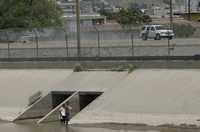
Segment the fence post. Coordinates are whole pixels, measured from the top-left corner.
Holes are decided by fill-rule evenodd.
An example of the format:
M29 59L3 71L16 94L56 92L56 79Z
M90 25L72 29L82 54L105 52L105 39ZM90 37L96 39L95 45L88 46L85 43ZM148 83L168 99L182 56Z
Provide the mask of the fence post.
M170 42L169 31L168 34L168 55L169 57L171 53L170 52L171 48L170 50Z
M97 31L98 35L98 57L100 57L100 31Z
M97 46L98 52L97 50L98 54L98 57L100 57L100 47L101 49L100 44L100 32L95 25L94 28L96 30L97 34Z
M65 42L66 44L65 47L66 45L67 57L69 56L69 51L68 53L69 48L68 43L68 35L66 30L64 28L65 38Z
M7 44L8 48L7 46L8 51L7 55L9 59L10 57L10 43L9 36L7 31L5 31L5 33L8 45Z
M132 56L134 56L134 34L132 30L131 33L131 44L132 52Z
M39 48L39 44L38 39L37 30L35 29L33 29L33 31L35 35L36 48L36 57L40 56L39 55L39 51L38 53Z

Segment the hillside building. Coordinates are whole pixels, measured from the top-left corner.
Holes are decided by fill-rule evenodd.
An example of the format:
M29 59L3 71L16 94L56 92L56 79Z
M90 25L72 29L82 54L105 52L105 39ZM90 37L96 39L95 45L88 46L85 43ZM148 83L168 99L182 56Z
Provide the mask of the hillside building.
M81 0L80 1L80 9L81 15L80 13L81 25L83 27L93 26L97 24L102 24L106 23L106 17L99 14L93 11L92 6L93 5L88 4L88 3ZM63 17L64 17L66 21L66 25L65 26L69 31L74 32L76 31L76 4L75 0L57 0L57 5L62 9L64 13Z

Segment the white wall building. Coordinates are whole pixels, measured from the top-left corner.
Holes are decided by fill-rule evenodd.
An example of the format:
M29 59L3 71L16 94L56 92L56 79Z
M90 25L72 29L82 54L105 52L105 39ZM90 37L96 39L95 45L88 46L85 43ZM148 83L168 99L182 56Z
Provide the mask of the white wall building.
M175 5L174 6L176 10L180 10L182 12L188 12L188 0L175 0ZM200 10L200 0L190 0L191 2L191 10L192 12L196 12Z
M92 11L90 6L85 3L84 4L82 0L80 0L80 15L81 27L87 27L92 26L96 24L102 24L106 23L106 17ZM76 32L76 4L75 0L57 0L57 5L62 9L64 13L63 17L64 17L66 21L66 25L65 26L68 30L72 32Z

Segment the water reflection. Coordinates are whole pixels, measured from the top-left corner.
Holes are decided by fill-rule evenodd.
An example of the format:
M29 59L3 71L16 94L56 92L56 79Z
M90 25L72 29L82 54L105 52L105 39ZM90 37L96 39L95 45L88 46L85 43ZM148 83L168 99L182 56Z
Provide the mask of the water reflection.
M72 132L68 127L64 126L61 125L57 123L53 123L41 125L31 124L22 123L18 124L10 123L1 123L0 126L0 130L3 132Z
M48 123L39 125L33 124L22 123L18 124L10 123L2 123L4 122L0 123L0 130L3 132L124 132L122 131L131 132L160 132L158 131L149 131L131 130L115 130L100 128L90 128L72 127L68 127L59 123Z
M68 127L64 125L57 122L41 124L39 125L31 123L20 123L16 124L12 123L0 122L0 131L3 132L199 132L200 130L194 129L181 129L165 128L159 129L161 128L155 128L158 130L149 130L145 128L137 128L134 130L129 130L128 127L125 131L123 128L123 130L118 128L118 130L103 128L94 128L72 127Z

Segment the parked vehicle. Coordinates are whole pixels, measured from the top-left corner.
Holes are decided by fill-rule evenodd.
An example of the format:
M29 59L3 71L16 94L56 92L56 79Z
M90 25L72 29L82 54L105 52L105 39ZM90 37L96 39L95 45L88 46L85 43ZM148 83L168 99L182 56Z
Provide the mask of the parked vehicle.
M160 39L165 38L172 39L175 35L173 30L168 29L165 27L161 25L145 25L145 27L144 25L140 34L140 36L143 40L147 40L148 38L152 38L156 40L162 40Z
M32 43L30 42L34 41L35 36L31 34L26 34L28 35L21 36L17 41L17 42L24 43Z

